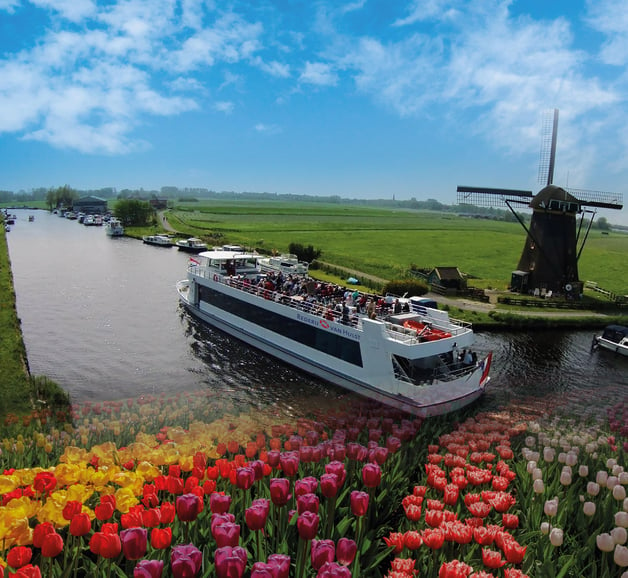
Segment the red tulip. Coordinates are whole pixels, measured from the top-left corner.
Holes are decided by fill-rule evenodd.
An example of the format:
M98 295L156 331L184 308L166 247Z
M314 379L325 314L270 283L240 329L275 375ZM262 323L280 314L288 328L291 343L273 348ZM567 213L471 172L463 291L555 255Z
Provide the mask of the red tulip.
M62 511L62 515L65 520L71 521L74 516L82 512L82 502L74 500L69 500L64 507Z
M158 528L153 528L151 531L150 538L151 546L156 549L165 549L171 546L172 538L172 531L171 527L167 527L162 529Z
M142 526L149 528L154 528L158 526L161 522L161 510L157 508L152 508L141 511L141 515L142 521Z
M479 544L484 546L492 544L494 540L495 536L495 531L484 526L480 526L473 529L473 534L475 542Z
M228 512L231 504L231 496L217 493L215 493L210 495L210 509L213 514L222 514Z
M8 578L41 578L41 572L39 566L33 566L31 563L22 567L14 573L10 574L10 577L7 573ZM2 568L0 565L0 578L2 575Z
M53 558L60 554L63 549L63 539L57 532L53 532L46 535L43 540L41 548L41 556L49 558Z
M485 566L492 569L500 568L506 564L506 561L501 558L501 553L497 551L485 549L482 549L482 561Z
M290 491L290 481L285 478L272 478L270 481L270 494L272 503L277 506L285 506L288 502L290 498L289 489Z
M81 536L85 535L90 532L91 528L91 521L89 515L86 513L80 513L75 515L70 522L69 531L71 535L76 536Z
M438 578L465 578L473 572L473 568L460 560L454 560L442 564L439 570Z
M115 558L121 553L121 541L119 535L116 533L108 533L103 531L94 533L91 538L89 543L90 551L95 554L108 559Z
M217 578L241 578L245 571L247 559L247 553L245 549L241 547L223 547L217 549L214 554L215 567Z
M375 488L380 485L381 479L381 470L378 464L368 463L363 466L362 471L362 478L364 485L368 488Z
M405 532L403 536L404 546L410 550L415 550L419 548L422 544L422 539L420 533L417 531L411 531L413 530Z
M115 506L110 502L102 503L98 505L94 508L95 517L100 521L108 520L112 517L115 510Z
M164 566L164 562L160 560L142 560L135 566L133 577L136 578L161 578Z
M314 539L318 530L319 520L319 516L311 512L305 512L299 515L297 521L297 528L300 538L304 540L310 540Z
M171 494L176 495L181 495L184 491L184 482L182 478L169 475L170 476L166 476L166 490Z
M368 493L360 491L352 491L350 497L350 502L351 512L354 516L361 517L365 515L368 509L369 501L369 497Z
M518 528L519 524L519 518L517 515L504 513L502 516L502 524L504 528L510 529L514 529Z
M6 563L13 568L17 569L30 563L32 556L32 552L31 548L24 546L15 546L10 550L6 556Z
M356 542L347 538L343 537L338 540L336 547L336 559L341 565L348 566L352 563L355 558L357 551L357 546Z
M55 532L54 526L49 522L43 522L36 525L33 531L33 545L38 548L41 548L43 544L43 541L46 536L47 535Z
M121 519L120 522L122 527L126 529L137 527L141 527L143 523L143 509L141 505L137 505L130 508L128 512L121 515Z
M163 502L160 506L159 511L160 509L160 519L162 524L170 524L174 522L176 510L174 504L170 502Z
M192 578L198 575L202 566L202 554L198 548L191 543L186 545L179 545L174 547L171 554L171 567L173 578Z
M46 471L37 473L33 482L33 487L36 492L43 494L48 494L57 486L57 481L54 475L50 472L44 472Z
M425 529L422 533L422 538L425 545L432 550L439 549L443 546L444 542L445 536L442 530L436 528L434 529Z
M262 530L265 526L269 512L270 502L265 499L257 499L252 503L251 507L245 510L245 520L248 528L253 531Z
M514 564L521 564L523 561L527 547L523 547L517 543L514 539L504 541L503 549L507 562Z
M333 540L317 540L313 539L311 543L311 562L312 566L315 570L319 570L325 562L333 562L335 555L335 545Z
M203 509L203 501L196 495L192 493L189 493L176 497L176 509L177 515L182 522L190 522L195 520Z
M125 557L129 560L137 560L146 556L148 531L144 528L134 527L120 532L120 538L123 552Z
M451 506L455 506L458 500L459 494L459 487L454 484L448 484L445 486L443 500L444 504Z

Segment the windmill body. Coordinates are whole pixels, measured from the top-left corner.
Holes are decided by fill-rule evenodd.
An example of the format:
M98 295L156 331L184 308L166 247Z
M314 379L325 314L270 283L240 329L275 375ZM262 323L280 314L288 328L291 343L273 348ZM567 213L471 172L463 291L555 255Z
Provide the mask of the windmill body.
M539 174L546 185L535 195L530 191L461 186L457 188L459 204L470 204L480 206L507 206L525 229L527 236L517 268L511 275L511 291L544 295L550 292L574 298L582 294L583 283L579 280L578 261L593 222L595 211L588 207L618 209L623 207L621 194L563 188L552 184L558 120L558 110L554 109L551 118L547 117L544 126L544 136L541 151L541 164ZM524 223L513 208L513 204L524 204L533 210L529 226ZM592 215L586 226L584 218L586 212Z

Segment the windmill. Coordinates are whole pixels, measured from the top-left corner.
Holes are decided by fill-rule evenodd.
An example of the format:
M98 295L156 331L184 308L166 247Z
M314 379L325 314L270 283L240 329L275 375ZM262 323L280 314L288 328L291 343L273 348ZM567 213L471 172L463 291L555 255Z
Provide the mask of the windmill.
M462 186L457 187L458 203L489 207L507 206L515 216L526 232L527 236L517 268L511 275L511 290L525 293L544 294L549 291L555 294L563 294L569 297L577 297L582 293L583 285L578 276L578 262L592 225L597 208L612 209L623 209L623 199L621 194L559 187L553 184L553 178L558 122L558 108L545 114L543 119L541 151L539 169L539 182L544 186L535 196L531 191ZM528 227L513 208L516 204L525 205L532 209L532 216ZM584 224L586 213L591 215L588 225Z

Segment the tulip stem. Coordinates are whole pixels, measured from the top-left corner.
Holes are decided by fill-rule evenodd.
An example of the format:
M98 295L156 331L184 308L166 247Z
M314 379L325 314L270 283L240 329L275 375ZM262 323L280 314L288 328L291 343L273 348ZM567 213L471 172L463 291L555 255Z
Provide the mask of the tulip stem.
M257 554L257 560L260 561L265 561L262 532L262 530L257 530L256 532Z

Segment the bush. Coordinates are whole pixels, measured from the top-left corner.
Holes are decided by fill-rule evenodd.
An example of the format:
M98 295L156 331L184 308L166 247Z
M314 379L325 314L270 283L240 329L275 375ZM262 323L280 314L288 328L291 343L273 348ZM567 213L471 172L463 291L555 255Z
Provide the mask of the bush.
M390 293L394 295L404 296L408 297L425 295L429 290L428 285L423 281L415 279L402 279L400 280L391 280L383 288L384 293Z
M309 245L306 247L299 243L290 243L288 249L290 253L296 255L299 260L308 262L309 263L320 257L321 253L321 249L314 249L313 245Z

